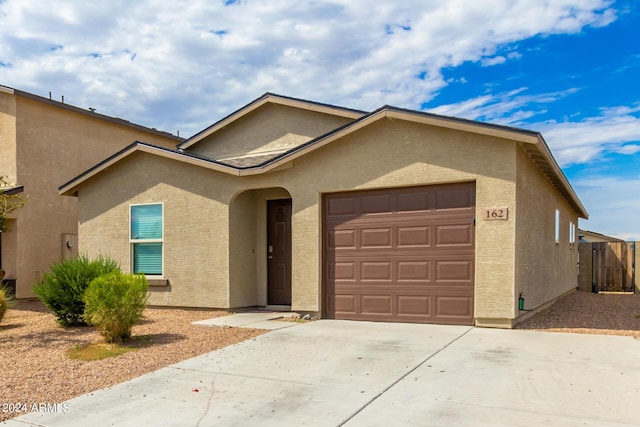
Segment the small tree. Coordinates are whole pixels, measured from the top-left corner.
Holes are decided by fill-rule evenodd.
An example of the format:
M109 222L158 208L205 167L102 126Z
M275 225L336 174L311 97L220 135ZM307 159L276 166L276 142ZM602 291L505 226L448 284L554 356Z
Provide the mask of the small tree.
M59 263L55 263L50 266L50 271L43 274L42 279L32 288L35 294L56 316L59 323L64 326L78 326L87 325L83 317L85 306L83 299L85 292L92 280L104 274L120 271L118 263L109 257L100 255L95 259L91 260L86 254L81 254L76 258L68 258Z
M148 284L144 275L123 274L119 272L115 272L98 277L91 282L84 295L85 308L84 319L90 324L95 326L104 338L107 343L116 343L125 342L130 339L132 326L139 322L143 318L142 314L148 297Z
M8 288L4 286L0 286L0 320L1 322L8 309L13 305L14 301L14 296Z
M0 176L0 232L8 231L7 220L8 215L20 208L23 207L25 202L28 198L18 194L9 194L5 191L9 186L6 176Z

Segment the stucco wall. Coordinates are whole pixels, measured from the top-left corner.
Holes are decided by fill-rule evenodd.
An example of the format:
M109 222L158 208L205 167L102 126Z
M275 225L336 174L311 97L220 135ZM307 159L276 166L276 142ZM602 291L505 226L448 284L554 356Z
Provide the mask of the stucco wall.
M15 114L16 104L14 96L5 92L0 87L0 176L5 176L10 185L17 184L16 146L15 142L16 126L16 119ZM15 221L11 220L9 225L10 231L5 232L0 235L0 250L2 254L2 261L0 268L4 269L6 274L5 278L10 279L15 279L17 272L17 249L16 245L17 241L17 228ZM14 219L20 212L16 212L10 216Z
M234 307L242 307L256 305L256 250L257 236L256 232L257 226L257 197L255 191L247 191L239 194L233 199L229 207L229 236L237 236L240 238L229 238L229 253L234 255L229 257L229 306Z
M11 183L15 183L16 179L16 146L15 142L16 128L16 116L15 118L16 104L15 97L0 90L0 176L6 176Z
M29 201L18 214L19 228L17 258L17 294L19 298L32 297L31 288L41 273L47 271L50 264L62 260L62 246L61 237L62 233L77 234L77 198L58 196L57 187L135 140L139 140L167 147L175 148L177 140L105 120L20 96L12 96L16 103L16 128L15 139L17 147L16 156L17 182L24 187L24 195L29 195Z
M518 285L514 293L511 305L514 310L514 317L526 314L518 310L518 297L521 292L525 300L525 309L532 310L547 302L556 298L577 287L577 265L578 261L577 242L573 245L569 244L570 231L570 221L577 226L578 220L577 215L566 202L553 188L549 182L531 163L522 149L517 150L517 159L516 240L516 281ZM555 236L556 209L560 210L559 242L556 243Z
M81 251L86 251L93 256L100 251L120 261L123 271L131 271L131 251L129 237L129 204L153 203L162 202L164 219L164 276L169 280L169 286L152 288L150 303L154 305L176 305L200 307L229 307L229 237L228 204L235 192L231 183L232 177L219 175L216 183L211 182L206 170L175 162L162 158L139 153L121 162L108 173L99 175L93 185L80 188L79 245Z
M476 181L478 209L492 207L515 209L515 146L513 142L395 120L386 119L295 161L292 167L263 175L236 177L142 153L137 154L80 187L80 249L94 253L101 251L117 257L127 268L130 262L128 234L128 207L130 203L165 202L165 274L171 284L170 288L153 292L151 304L220 307L263 303L266 286L264 255L265 200L289 193L293 201L292 228L292 310L320 311L322 276L321 205L322 193L347 190L468 181ZM476 230L476 316L492 318L513 316L514 257L515 227L513 220L502 222L478 222ZM255 267L247 267L252 249L256 250ZM239 284L239 291L229 292L229 279ZM255 202L255 214L238 212L249 207ZM255 273L253 283L240 284ZM245 290L257 289L253 296Z
M515 147L513 142L435 127L385 119L313 154L298 161L289 173L292 177L288 188L293 197L294 211L294 225L303 230L298 241L294 236L294 277L301 277L299 303L310 310L316 305L321 283L321 193L360 189L469 181L476 181L476 199L477 209L500 206L513 208L515 198ZM475 300L475 317L508 316L499 303L513 285L514 276L513 263L514 221L498 222L478 222L476 229Z
M245 154L287 149L292 148L323 134L351 121L352 119L309 111L276 104L266 104L236 122L234 122L210 136L188 148L188 151L214 159L218 159Z

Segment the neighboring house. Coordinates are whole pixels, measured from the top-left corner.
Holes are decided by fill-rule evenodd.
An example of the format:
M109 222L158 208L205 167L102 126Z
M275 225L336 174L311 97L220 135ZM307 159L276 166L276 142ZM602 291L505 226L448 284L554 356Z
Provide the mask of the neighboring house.
M579 229L578 232L579 239L579 243L587 243L608 242L624 242L624 240L609 236L599 233L587 230Z
M159 146L175 147L182 139L167 133L144 127L119 119L107 116L4 86L0 86L0 175L6 176L13 188L29 198L25 206L14 213L9 221L10 230L0 234L0 268L6 271L6 278L16 282L17 298L33 297L31 288L42 273L47 271L51 263L60 262L64 257L77 253L76 235L78 226L77 203L76 199L58 196L57 185L77 175L100 160L137 140L142 140Z
M317 313L326 318L477 325L510 328L528 312L519 310L518 300L522 294L525 310L536 309L577 288L576 223L587 214L539 133L386 106L370 113L271 94L266 94L183 142L176 151L136 142L59 187L60 194L78 196L80 250L114 256L126 270L146 274L152 284L150 301L152 305L233 308L256 306Z

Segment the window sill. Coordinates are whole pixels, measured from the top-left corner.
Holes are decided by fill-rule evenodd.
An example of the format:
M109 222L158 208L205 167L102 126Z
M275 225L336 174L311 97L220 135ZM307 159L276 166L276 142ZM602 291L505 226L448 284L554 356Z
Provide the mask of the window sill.
M150 287L165 287L169 285L169 280L165 278L147 278L147 282Z

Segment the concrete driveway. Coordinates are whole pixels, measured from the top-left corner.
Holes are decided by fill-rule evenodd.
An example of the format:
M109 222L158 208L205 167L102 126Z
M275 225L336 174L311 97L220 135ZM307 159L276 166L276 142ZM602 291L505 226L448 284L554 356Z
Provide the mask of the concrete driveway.
M640 341L627 337L602 336L472 328L468 327L377 323L322 320L277 330L230 347L188 360L119 385L70 400L59 412L31 413L9 421L6 425L23 427L29 424L43 426L212 426L271 426L379 426L402 425L431 426L606 426L638 425L640 419Z

